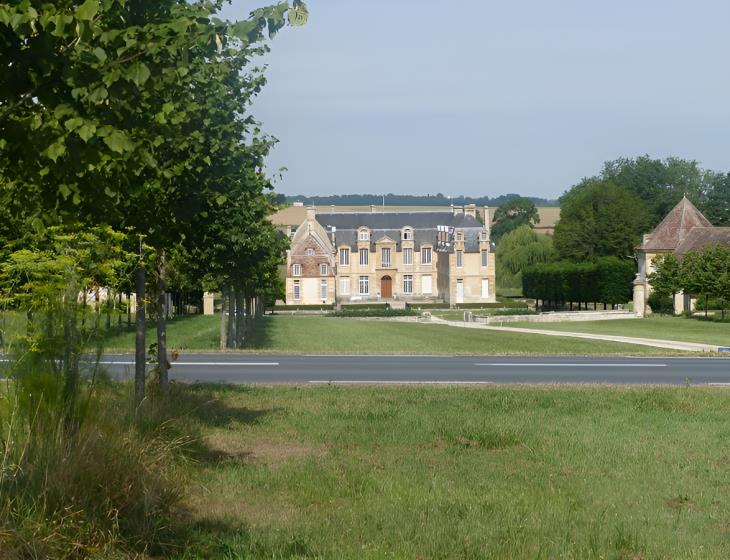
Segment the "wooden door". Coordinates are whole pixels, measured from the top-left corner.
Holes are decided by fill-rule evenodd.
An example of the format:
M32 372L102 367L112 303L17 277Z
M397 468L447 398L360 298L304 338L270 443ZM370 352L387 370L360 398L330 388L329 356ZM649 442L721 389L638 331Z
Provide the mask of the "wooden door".
M392 298L392 280L390 276L385 276L381 278L381 297L385 299Z

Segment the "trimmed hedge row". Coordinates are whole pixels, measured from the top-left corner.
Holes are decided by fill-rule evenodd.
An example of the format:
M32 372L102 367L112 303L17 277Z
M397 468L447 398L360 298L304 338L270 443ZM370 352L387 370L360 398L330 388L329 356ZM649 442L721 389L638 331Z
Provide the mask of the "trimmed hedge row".
M331 311L334 309L334 305L311 304L309 305L277 305L273 307L273 311L303 311L308 310Z
M632 299L633 281L635 274L635 265L632 261L622 260L615 257L604 257L588 263L577 263L565 261L537 265L523 271L523 292L525 296L539 300L558 302L598 302L608 304L624 303Z
M447 303L422 303L414 302L405 304L410 308L414 308L423 310L434 309L501 309L506 307L515 308L526 308L530 306L525 302L517 301L511 302L470 303L466 303L458 304L452 307Z
M394 309L382 307L380 308L370 308L363 306L359 308L353 307L331 313L330 316L337 317L384 317L407 316L413 316L418 314L414 309Z

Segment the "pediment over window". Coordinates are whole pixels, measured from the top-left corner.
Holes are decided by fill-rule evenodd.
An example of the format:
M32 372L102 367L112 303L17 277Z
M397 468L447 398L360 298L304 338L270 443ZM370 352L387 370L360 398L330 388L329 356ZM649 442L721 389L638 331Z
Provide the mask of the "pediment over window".
M376 244L392 244L397 242L395 241L388 236L386 235L376 241Z

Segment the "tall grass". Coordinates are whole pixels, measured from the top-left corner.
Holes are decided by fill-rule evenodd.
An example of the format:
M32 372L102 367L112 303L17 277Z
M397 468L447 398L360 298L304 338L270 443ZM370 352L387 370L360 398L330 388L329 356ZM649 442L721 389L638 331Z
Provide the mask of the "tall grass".
M58 397L63 388L58 377L40 372L31 372L21 378L6 381L0 391L0 558L53 558L108 557L120 553L158 553L171 539L171 527L182 492L176 467L176 454L187 440L166 433L164 423L158 421L153 427L145 418L161 416L152 401L138 411L129 410L130 399L126 392L110 385L95 387L87 382L81 388L75 426L69 426L67 413Z

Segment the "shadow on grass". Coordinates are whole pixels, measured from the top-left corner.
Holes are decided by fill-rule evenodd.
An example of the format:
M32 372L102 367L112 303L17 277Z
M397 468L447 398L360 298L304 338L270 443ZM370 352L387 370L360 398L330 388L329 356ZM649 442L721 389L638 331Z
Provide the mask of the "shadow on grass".
M270 316L263 316L252 322L249 326L242 347L243 350L249 350L266 351L271 349L274 344L273 332L275 327L274 324L275 319Z

